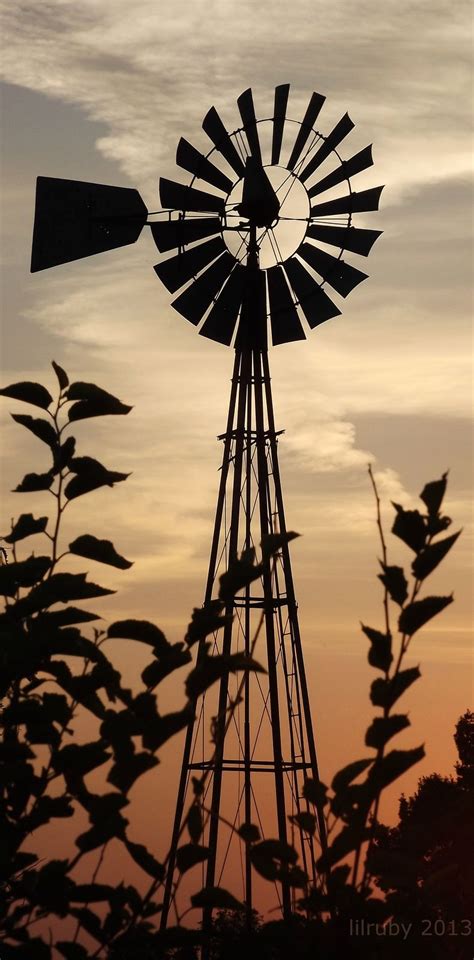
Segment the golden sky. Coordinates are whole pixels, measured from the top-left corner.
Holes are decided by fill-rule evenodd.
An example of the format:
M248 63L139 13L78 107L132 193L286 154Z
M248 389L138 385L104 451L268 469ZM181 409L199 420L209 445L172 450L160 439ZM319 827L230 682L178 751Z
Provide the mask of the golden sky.
M233 351L204 339L169 306L170 297L151 269L160 258L147 231L135 246L30 276L29 263L35 180L37 174L137 187L150 209L158 209L158 176L176 178L175 149L181 135L203 148L202 118L213 103L234 130L237 95L252 85L259 114L270 115L274 85L291 82L289 115L301 118L313 89L326 95L324 129L328 131L347 109L357 126L350 138L351 153L373 141L375 162L367 185L386 184L379 215L369 214L363 224L384 231L368 262L369 280L354 291L339 316L316 330L308 340L270 351L277 428L285 428L280 453L288 526L304 534L291 551L322 774L327 782L338 767L364 753L363 736L369 718L368 685L372 677L358 620L381 626L381 590L376 578L379 547L366 465L372 461L382 498L412 505L425 482L450 469L446 511L465 532L441 570L431 577L430 593L455 592L455 603L417 639L408 662L421 664L422 678L404 698L413 726L399 738L400 747L425 743L427 758L389 792L382 813L393 818L401 790L410 791L424 772L450 773L455 756L452 735L455 722L472 700L470 595L472 590L470 264L471 260L469 98L472 27L467 3L399 0L252 2L119 0L5 4L2 37L3 110L2 382L32 378L54 387L53 358L75 379L96 382L135 408L127 418L78 423L79 451L100 458L108 468L134 472L125 484L89 495L66 516L65 544L84 531L113 540L118 551L135 562L125 574L91 564L90 578L119 591L94 605L106 618L147 617L159 624L172 641L182 637L192 607L202 602L221 454L216 438L224 430ZM15 514L45 510L46 494L25 497L9 492L26 472L48 467L41 444L10 421L7 411L26 412L22 404L3 402L3 532ZM172 796L177 755L164 750L161 767L149 778ZM116 643L121 669L136 673L136 647ZM181 680L176 678L164 694L163 706L182 702ZM396 542L390 546L392 562L409 565L409 551ZM146 835L146 804L140 821Z

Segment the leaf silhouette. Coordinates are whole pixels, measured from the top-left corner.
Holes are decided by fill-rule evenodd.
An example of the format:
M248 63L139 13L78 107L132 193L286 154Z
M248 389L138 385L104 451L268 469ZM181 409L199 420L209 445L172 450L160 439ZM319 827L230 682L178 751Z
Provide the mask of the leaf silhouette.
M129 639L142 642L155 648L158 655L162 654L166 654L170 646L163 632L154 624L148 621L128 619L127 620L117 621L110 625L107 632L108 638L118 638Z
M35 382L26 381L16 383L8 386L0 390L0 394L11 398L23 401L42 408L47 409L53 401L53 397L45 387Z
M383 757L376 760L368 775L368 782L379 792L402 775L413 765L421 760L425 755L424 747L422 746L409 750L393 750Z
M400 615L399 622L399 630L404 634L411 636L427 622L443 610L447 606L453 602L453 595L441 597L435 596L431 597L427 597L419 601L415 601L403 609Z
M15 488L13 492L31 492L43 490L48 490L52 484L54 479L54 475L51 471L43 474L30 473L25 475L25 476L19 485Z
M129 755L123 760L117 760L113 766L106 780L123 792L127 793L136 780L146 772L156 766L160 761L150 753L146 752L142 752L138 754Z
M133 843L125 837L125 845L129 853L133 859L148 875L157 880L163 881L165 874L165 869L163 865L156 860L143 844Z
M392 678L388 679L379 678L372 683L370 697L373 705L390 709L396 701L421 675L418 666L401 671Z
M408 595L408 584L402 568L397 566L389 566L381 563L383 573L378 575L378 577L386 588L392 600L402 606Z
M420 497L427 507L430 517L435 517L438 515L446 490L448 473L447 472L442 475L440 480L430 482L426 484L421 493Z
M10 543L15 543L29 536L39 533L44 532L47 526L48 521L48 517L42 517L35 520L32 514L22 514L15 523L9 535L4 538L5 542Z
M30 611L48 607L58 602L66 603L72 600L80 600L109 595L115 592L97 585L86 580L86 574L55 573L46 581L33 588L28 597L24 598L23 603Z
M418 510L404 510L398 503L392 502L397 514L392 529L392 533L398 537L410 547L416 553L423 549L426 540L427 530L425 522Z
M420 580L425 579L439 564L445 557L460 535L461 531L460 531L435 543L428 545L415 559L412 564L412 570L415 577Z
M198 863L201 863L208 859L209 855L209 848L192 843L188 843L177 849L176 856L176 861L178 869L182 874L186 872Z
M62 367L53 360L52 365L57 377L59 384L61 390L64 390L69 384L69 379L67 374Z
M354 780L373 763L373 758L365 758L360 760L352 762L346 766L334 776L331 786L334 792L344 791L350 783Z
M120 482L126 479L130 474L116 472L107 470L104 466L94 459L89 457L82 457L80 458L74 458L70 461L69 468L76 476L72 478L66 486L64 491L67 499L70 500L96 489L102 486L107 485L112 487L116 482Z
M32 587L42 579L51 566L51 557L43 556L36 557L32 555L25 560L0 566L0 593L9 596L14 597L18 588Z
M111 541L105 540L100 540L91 535L82 535L68 545L71 553L122 569L129 569L133 564L117 553Z
M165 654L161 655L144 669L141 675L143 682L150 688L155 686L171 673L180 667L190 662L192 658L189 650L184 648L183 642L178 643L171 645Z
M69 409L69 422L105 415L127 415L133 408L124 404L108 392L91 383L75 382L68 388L67 395L68 400L78 401Z
M387 673L393 658L391 650L392 640L390 634L385 634L361 623L361 628L370 641L371 645L368 655L368 661L370 665Z
M54 448L58 444L57 435L52 424L42 418L34 418L28 415L15 414L11 414L12 419L29 430L37 437L47 444L50 448Z
M382 747L395 735L410 725L410 722L407 715L399 715L395 714L387 717L378 717L373 720L371 725L367 730L365 738L366 745L377 750Z

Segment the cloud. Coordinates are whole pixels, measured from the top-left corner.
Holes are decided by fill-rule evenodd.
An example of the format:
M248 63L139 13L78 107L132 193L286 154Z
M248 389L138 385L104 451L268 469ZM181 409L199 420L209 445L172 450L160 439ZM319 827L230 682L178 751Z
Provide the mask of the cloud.
M196 0L194 4L161 0L159 8L150 0L135 0L132 16L125 0L87 0L79 5L59 0L42 3L40 8L32 1L12 4L5 11L3 31L3 77L11 82L81 106L92 119L105 123L109 131L97 141L98 150L118 162L131 179L150 190L158 174L171 162L179 134L196 135L202 115L213 101L236 123L235 97L250 82L255 87L259 102L270 108L273 84L290 79L293 85L292 104L298 116L305 107L310 85L328 94L328 122L349 103L364 137L377 136L379 169L397 190L407 183L426 181L428 171L435 168L437 177L470 168L470 146L464 92L468 94L470 53L470 14L461 2L454 7L443 0L414 4L409 0L391 0L382 6L374 0L353 4L347 0L315 6L307 0L300 0L289 10L284 0L235 4L229 0Z

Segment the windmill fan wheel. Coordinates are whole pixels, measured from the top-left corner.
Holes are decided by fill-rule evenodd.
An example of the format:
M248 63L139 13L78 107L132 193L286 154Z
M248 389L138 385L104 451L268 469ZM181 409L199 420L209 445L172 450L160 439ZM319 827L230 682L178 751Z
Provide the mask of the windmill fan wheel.
M179 293L172 306L198 328L201 335L230 346L234 341L244 300L250 236L253 229L258 251L265 251L269 265L264 265L265 304L273 345L306 338L305 326L312 328L341 312L333 297L345 297L368 275L344 259L346 254L366 257L381 232L354 226L353 215L378 210L382 186L356 192L352 186L353 178L373 165L371 145L344 160L338 150L354 126L347 112L326 135L316 126L325 97L313 92L302 121L290 120L287 115L289 84L276 87L273 116L257 120L251 88L236 100L242 125L229 133L215 108L211 107L201 126L213 146L204 155L183 137L177 146L177 165L191 177L188 184L160 178L160 197L166 218L150 225L159 252L168 255L154 269L170 293ZM295 249L280 252L286 231L296 223L300 232ZM303 216L291 217L292 199L300 191L297 213L301 214L301 192L305 196Z

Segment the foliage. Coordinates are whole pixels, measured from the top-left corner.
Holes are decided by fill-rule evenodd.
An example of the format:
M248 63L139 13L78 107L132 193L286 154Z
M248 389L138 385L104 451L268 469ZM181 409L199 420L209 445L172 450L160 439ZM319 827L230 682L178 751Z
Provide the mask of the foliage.
M217 919L206 932L186 929L181 922L163 933L157 932L161 889L167 868L143 845L136 842L126 813L131 787L158 764L157 750L193 718L196 698L229 671L244 672L263 670L255 657L258 631L246 658L242 654L212 655L207 637L226 626L228 599L259 576L283 544L281 535L262 543L260 562L252 549L235 559L221 579L219 597L193 614L183 642L171 644L155 623L130 619L113 622L106 630L95 627L98 615L74 604L113 593L82 574L63 571L68 554L125 571L131 564L110 541L86 532L61 548L64 513L74 501L102 487L124 482L128 475L104 466L92 457L77 454L72 430L76 421L107 415L125 416L132 409L95 384L70 381L65 371L53 362L59 385L56 401L42 384L23 382L6 387L0 393L40 408L42 417L14 414L14 419L48 447L52 463L46 472L26 474L16 492L43 491L53 504L52 517L22 513L4 539L12 553L12 562L0 567L0 589L6 600L0 619L1 688L4 736L0 749L0 859L4 895L0 907L2 959L49 960L52 948L41 935L54 917L75 919L73 939L57 942L56 949L67 960L83 960L86 956L125 960L167 956L191 960L205 940L208 958L247 954L267 958L359 955L347 921L357 916L382 924L391 917L391 901L373 897L374 857L381 851L377 812L382 791L425 755L421 745L405 750L391 749L392 738L410 725L407 714L399 712L399 700L420 675L418 667L404 667L404 659L415 633L452 601L452 597L418 597L424 582L453 546L458 534L439 538L451 522L440 513L447 477L426 485L421 495L425 512L405 510L397 503L393 531L413 552L411 585L403 569L389 564L380 516L380 504L372 473L382 550L383 626L361 626L369 644L368 663L381 674L371 683L371 703L379 710L366 733L367 754L336 773L330 788L309 779L304 788L305 807L293 820L307 836L321 837L317 884L312 886L292 846L275 839L261 839L257 826L247 823L237 831L249 849L253 869L267 879L292 887L297 907L291 921L258 922L230 892L217 887L195 891L189 907L218 911ZM194 796L181 831L177 859L180 877L209 857L202 837L209 814L204 802L207 771L193 781ZM40 860L34 852L36 832L45 825L72 818L81 809L89 824L75 839L76 853L61 860ZM120 844L149 880L144 895L127 882L113 885L99 883L98 875L109 843ZM151 659L141 674L142 688L135 693L125 686L108 653L118 636L147 648ZM155 688L177 669L190 664L183 703L176 712L160 715ZM89 884L78 883L75 867L91 852L97 861ZM17 546L35 535L46 539L47 549L20 558ZM85 715L96 732L87 744L75 742L75 729ZM216 751L232 719L239 694L226 712L225 722L212 730ZM459 731L461 775L469 768L466 733ZM103 768L106 787L94 793L89 776ZM398 642L392 628L393 606L397 611ZM86 952L83 933L94 948ZM380 956L376 945L370 956ZM199 651L192 665L193 648Z
M403 795L400 801L398 824L393 829L379 825L371 856L370 868L379 887L384 893L392 914L399 923L418 923L429 919L451 935L468 936L470 919L474 916L474 864L472 856L474 845L474 782L472 776L474 768L474 714L468 710L459 720L456 727L455 739L460 761L456 764L457 778L449 778L434 774L420 779L415 793L407 799ZM466 943L472 946L473 936Z

